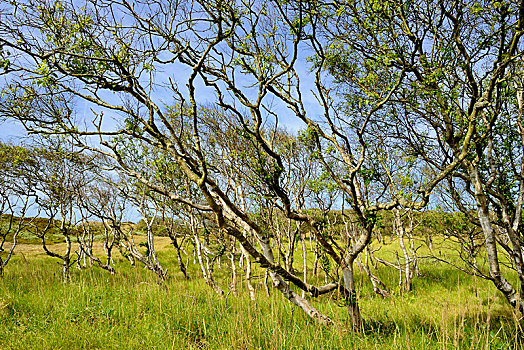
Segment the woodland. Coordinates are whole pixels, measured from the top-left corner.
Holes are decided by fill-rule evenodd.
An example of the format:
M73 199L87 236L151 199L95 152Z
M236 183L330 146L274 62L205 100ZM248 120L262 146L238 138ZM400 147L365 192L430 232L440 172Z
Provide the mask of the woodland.
M524 0L493 1L429 0L396 1L250 0L38 0L0 0L0 128L23 128L24 136L2 132L0 148L0 348L25 348L39 339L40 348L322 348L519 349L523 346L524 234L524 127L522 120L524 97Z

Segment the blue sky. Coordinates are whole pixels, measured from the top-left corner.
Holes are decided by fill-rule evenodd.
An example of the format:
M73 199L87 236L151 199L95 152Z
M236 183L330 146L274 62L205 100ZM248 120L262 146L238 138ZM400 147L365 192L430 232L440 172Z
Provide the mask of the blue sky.
M12 120L7 120L0 123L0 140L4 142L11 142L16 143L21 137L25 137L27 135L25 130L22 125Z

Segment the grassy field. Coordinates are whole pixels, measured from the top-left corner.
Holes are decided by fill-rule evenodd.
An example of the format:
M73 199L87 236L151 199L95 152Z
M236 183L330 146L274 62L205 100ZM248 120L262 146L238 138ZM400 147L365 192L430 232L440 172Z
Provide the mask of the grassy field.
M23 245L6 269L5 277L0 280L0 349L520 349L518 316L506 303L492 284L479 278L471 277L444 264L426 260L421 263L421 276L415 278L412 292L402 296L395 292L398 275L397 271L385 267L375 271L394 293L391 299L383 299L374 293L367 278L359 274L361 307L366 331L362 334L351 333L346 310L331 295L313 301L313 305L335 320L336 326L320 326L305 316L274 290L268 298L259 278L255 280L258 293L256 304L251 301L241 277L237 286L238 295L217 296L203 281L196 266L190 264L191 280L186 281L176 269L174 252L165 239L159 239L159 258L168 270L171 277L162 287L156 283L156 276L139 266L133 268L122 259L116 261L117 274L113 276L95 267L83 270L73 269L72 284L62 284L58 262L43 255L36 246ZM229 269L216 269L218 282L226 289L230 281ZM386 255L398 247L392 242L382 252Z

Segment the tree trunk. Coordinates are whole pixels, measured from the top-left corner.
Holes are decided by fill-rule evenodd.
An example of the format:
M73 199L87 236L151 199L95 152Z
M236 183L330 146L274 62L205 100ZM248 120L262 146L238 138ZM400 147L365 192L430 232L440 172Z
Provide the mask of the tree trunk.
M319 252L319 246L318 242L315 241L314 259L313 268L313 276L315 276L315 278L318 274L318 270Z
M350 293L346 296L348 312L352 322L352 326L355 331L360 332L363 330L363 323L359 307L355 284L354 278L353 267L353 261L349 261L351 262L346 262L346 266L342 266L342 270L344 281L344 285L345 289Z
M181 254L181 248L178 244L176 237L176 236L171 233L170 232L170 236L172 243L172 244L175 248L177 260L177 263L181 272L182 272L185 279L188 280L190 279L187 273L186 266L183 261Z
M483 231L485 240L486 252L488 263L490 276L497 289L502 292L504 296L513 307L518 308L522 313L524 310L522 299L512 285L505 279L500 270L500 265L498 257L495 233L489 215L489 206L482 185L478 169L475 165L469 164L471 181L474 187L476 201L477 203L477 211L481 227Z
M70 265L71 260L70 257L72 246L71 238L70 238L69 234L65 234L66 245L67 245L66 251L63 257L62 256L63 262L63 282L66 283L70 283L71 280L70 275Z
M63 281L66 285L67 284L71 282L70 274L70 270L69 259L67 259L63 261L62 267L62 273Z
M230 254L230 260L232 272L232 279L230 287L230 290L233 295L237 295L236 285L237 287L237 271L235 261L235 254L236 250L235 248L236 242L234 242Z
M303 257L303 279L306 284L307 282L307 251L305 241L305 234L303 235L301 235L301 245ZM302 291L302 296L304 299L305 295L305 291Z
M251 279L252 268L251 263L250 257L248 253L242 245L240 245L242 253L242 257L244 258L246 263L246 267L245 278L250 297L252 301L256 301L256 296L255 289L252 284Z
M224 295L224 292L215 282L211 271L207 269L204 263L202 254L202 246L200 240L196 234L193 236L195 244L195 251L199 265L200 265L204 280L216 293L220 295Z
M403 254L404 259L404 263L402 268L399 261L399 269L404 268L404 275L403 279L399 282L400 292L409 292L411 289L412 280L414 274L412 270L412 260L408 252L404 242L405 230L400 213L399 209L394 209L395 218L397 237L398 242Z

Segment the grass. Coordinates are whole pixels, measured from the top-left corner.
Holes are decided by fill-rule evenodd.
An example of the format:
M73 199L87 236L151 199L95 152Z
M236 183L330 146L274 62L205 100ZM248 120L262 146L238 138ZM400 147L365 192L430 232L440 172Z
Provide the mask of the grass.
M489 282L467 275L446 265L425 261L421 265L421 276L415 279L412 292L383 299L373 293L368 281L361 275L356 276L360 281L360 302L365 324L365 332L359 335L349 331L347 312L333 297L323 297L312 301L313 305L335 320L336 326L320 326L305 316L274 290L268 298L257 280L258 295L256 303L251 301L241 279L238 285L238 295L218 296L199 278L197 266L190 265L191 280L186 281L176 269L174 251L167 245L161 246L159 256L170 272L171 278L162 286L158 286L155 275L140 267L133 268L121 260L116 261L117 274L113 276L98 268L80 270L74 269L71 284L66 285L61 282L60 269L55 260L39 255L16 255L0 281L0 349L263 349L520 349L518 317ZM397 272L386 268L380 268L377 273L390 287L396 284ZM216 270L218 281L226 288L230 278L226 269ZM397 249L393 243L384 249L384 254L388 254L388 249ZM297 256L297 269L301 267Z

